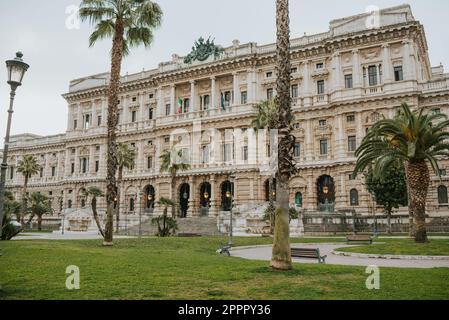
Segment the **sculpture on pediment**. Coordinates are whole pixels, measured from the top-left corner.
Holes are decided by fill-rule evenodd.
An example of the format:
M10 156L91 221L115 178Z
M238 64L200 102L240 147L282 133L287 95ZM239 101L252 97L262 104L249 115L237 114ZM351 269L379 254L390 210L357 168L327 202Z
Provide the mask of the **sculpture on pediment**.
M206 40L201 36L195 43L190 54L185 57L184 63L189 64L196 60L201 62L207 60L212 54L216 59L224 50L214 44L214 40L211 40L210 37Z

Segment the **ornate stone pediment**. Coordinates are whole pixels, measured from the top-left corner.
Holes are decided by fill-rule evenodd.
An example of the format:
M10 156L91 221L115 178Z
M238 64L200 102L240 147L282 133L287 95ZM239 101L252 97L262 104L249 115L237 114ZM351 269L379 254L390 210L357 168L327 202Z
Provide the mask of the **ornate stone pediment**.
M312 74L312 78L316 80L325 79L327 79L329 74L329 71L326 69L318 69L320 70L315 70Z

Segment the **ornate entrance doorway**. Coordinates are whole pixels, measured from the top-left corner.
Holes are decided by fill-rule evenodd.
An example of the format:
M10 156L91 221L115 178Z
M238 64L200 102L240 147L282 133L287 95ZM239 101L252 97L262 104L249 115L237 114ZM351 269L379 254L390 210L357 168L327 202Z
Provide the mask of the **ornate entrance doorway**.
M327 175L324 175L319 178L317 182L317 186L318 210L322 212L335 212L335 189L334 182L333 178Z
M187 213L189 208L190 188L189 184L185 183L181 185L180 190L179 200L180 206L180 217L183 218L187 217Z
M209 212L211 195L211 186L209 182L205 182L201 184L200 189L200 197L201 213L200 211L201 216L208 216Z

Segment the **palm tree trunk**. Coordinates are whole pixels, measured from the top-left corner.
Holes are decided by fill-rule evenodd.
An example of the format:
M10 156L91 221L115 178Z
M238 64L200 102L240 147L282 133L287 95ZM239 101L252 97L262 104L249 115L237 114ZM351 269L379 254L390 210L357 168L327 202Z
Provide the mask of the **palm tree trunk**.
M118 169L117 190L117 195L116 214L116 233L120 232L119 231L120 216L121 202L121 186L123 175L123 168L121 165Z
M294 148L295 139L291 134L291 120L292 116L291 111L290 84L291 71L290 56L289 0L276 0L277 43L276 67L277 73L277 105L279 109L278 146L278 154L277 195L277 200L278 208L276 214L274 238L271 263L272 268L278 270L288 270L292 268L291 256L289 238L289 181L294 169L293 157L292 152Z
M176 189L175 191L176 185L176 175L172 174L171 179L171 193L172 201L176 203ZM172 218L175 219L176 219L176 204L172 206Z
M105 235L103 245L108 246L113 246L113 228L114 202L117 195L116 177L117 165L117 159L116 154L117 150L116 133L116 127L118 123L117 109L118 103L118 93L120 85L121 62L123 57L124 29L124 25L122 20L118 17L115 27L115 33L112 47L111 76L108 94L108 134L107 141L108 145L107 152L107 190L106 194L107 210L107 219L105 229Z
M426 215L426 200L430 183L430 174L426 163L423 159L419 161L406 163L407 183L409 187L409 208L410 216L414 217L415 222L414 235L416 243L423 243L427 241L426 222L425 223Z
M274 207L273 192L273 180L274 180L272 176L270 176L269 181L269 207L272 208ZM275 223L276 216L276 212L275 209L273 213L272 211L270 214L270 234L274 235Z
M386 215L387 213L387 234L390 235L392 234L391 227L391 210L392 210L391 208L387 208Z
M27 209L27 191L28 177L26 174L25 176L23 189L22 200L22 209L21 220L22 228L24 225L24 221Z
M93 212L94 219L99 230L99 231L103 238L105 237L105 234L101 226L101 225L98 214L97 209L97 201L96 197L93 197L91 201L92 212Z

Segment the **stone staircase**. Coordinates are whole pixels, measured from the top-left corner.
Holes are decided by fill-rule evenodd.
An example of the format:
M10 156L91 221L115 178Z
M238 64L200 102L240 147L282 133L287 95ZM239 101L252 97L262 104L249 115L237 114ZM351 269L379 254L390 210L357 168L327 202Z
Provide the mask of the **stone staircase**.
M188 218L177 218L178 226L177 234L181 233L200 234L206 236L218 236L223 234L219 232L217 225L217 217L192 217ZM141 227L142 231L142 235L147 236L154 236L157 232L157 226L152 225L150 220L143 222ZM121 231L120 234L125 235L137 236L139 233L139 225L135 225Z

